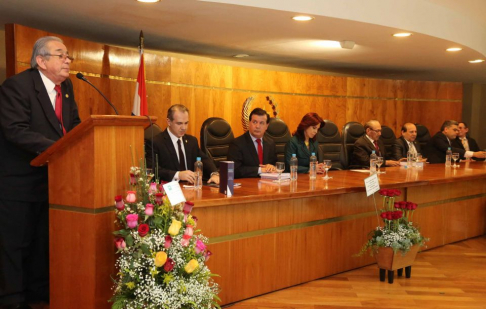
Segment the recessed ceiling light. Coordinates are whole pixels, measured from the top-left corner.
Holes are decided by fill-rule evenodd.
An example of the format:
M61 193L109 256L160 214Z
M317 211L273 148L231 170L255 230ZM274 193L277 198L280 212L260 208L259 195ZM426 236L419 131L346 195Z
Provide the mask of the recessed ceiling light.
M446 51L453 52L460 51L463 49L459 47L453 47L451 48L447 48Z
M412 33L396 33L392 35L395 37L407 37L412 35Z
M320 47L331 48L341 48L341 43L338 41L324 40L320 40L322 41L316 41L314 44Z
M314 17L302 15L300 15L292 17L293 20L300 21L309 21L314 19Z
M475 60L470 60L469 63L481 63L485 61L486 60L481 59L477 59Z
M249 57L249 55L247 54L236 54L238 55L234 55L233 57L238 58L242 58Z
M137 0L138 2L147 3L155 3L161 1L159 0Z

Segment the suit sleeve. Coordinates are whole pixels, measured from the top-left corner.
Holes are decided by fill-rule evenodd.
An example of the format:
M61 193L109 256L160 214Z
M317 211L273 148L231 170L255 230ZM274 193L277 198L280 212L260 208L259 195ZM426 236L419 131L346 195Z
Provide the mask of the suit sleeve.
M69 131L71 130L79 124L81 123L81 119L80 119L77 105L75 101L74 93L72 83L72 81L68 78L66 81L67 86L71 94L70 93L72 100L71 115L70 115L72 123L72 126Z
M234 161L234 166L235 178L258 177L258 166L250 166L244 165L244 156L240 145L239 145L233 141L229 148L228 157L229 160Z
M203 172L205 179L209 179L212 173L218 171L214 162L211 158L210 158L198 147L197 152L198 150L198 156L201 157L201 161L203 162Z
M153 149L151 140L145 140L146 157L147 167L155 170L157 165L156 158L158 158L158 175L161 180L170 182L172 181L177 171L164 168L165 164L164 163L168 162L169 158L165 154L165 152L161 151L161 147L163 147L162 142L154 138L153 145ZM151 155L153 151L153 156Z
M461 159L465 159L464 155L466 151L465 150L462 145L463 144L459 145L457 139L451 141L451 144L448 143L447 140L437 138L433 141L435 147L445 154L449 146L450 148L451 146L452 153L459 153Z
M3 85L0 90L0 125L6 140L22 149L35 154L39 154L56 142L47 138L42 134L31 130L32 111L31 106L31 100L27 94L20 89L25 88L17 81L9 78Z
M354 145L353 154L353 163L363 167L368 167L370 163L369 164L370 158L368 152L366 148L363 144L359 143L355 143Z
M403 146L402 145L399 141L398 139L397 139L392 146L392 155L391 159L397 161L401 159L404 152Z

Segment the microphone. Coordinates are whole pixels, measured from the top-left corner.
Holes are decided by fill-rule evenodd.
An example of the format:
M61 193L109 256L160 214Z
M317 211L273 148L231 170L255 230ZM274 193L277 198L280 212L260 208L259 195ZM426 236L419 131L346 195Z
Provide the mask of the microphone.
M90 85L99 92L102 96L114 110L116 114L116 115L120 115L115 107L107 98L100 90L89 81L86 79L82 73L78 72L76 75L76 77L81 80L82 80Z

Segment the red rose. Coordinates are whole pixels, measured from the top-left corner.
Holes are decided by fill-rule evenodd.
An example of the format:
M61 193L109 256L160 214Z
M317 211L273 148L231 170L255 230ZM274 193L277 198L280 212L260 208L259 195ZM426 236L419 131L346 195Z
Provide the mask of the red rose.
M138 228L138 232L141 237L143 237L147 235L149 231L149 226L146 224L140 224Z
M391 211L388 211L386 215L388 220L392 220L393 219L393 215Z
M164 265L164 269L166 272L170 272L174 267L175 266L175 262L170 258L167 258L167 260L165 264Z
M406 209L406 206L407 202L405 201L401 201L399 202L401 207L400 208L402 209Z
M385 212L383 212L380 214L381 218L386 219L387 215L387 213Z
M412 210L414 210L419 206L415 203L413 203L412 206Z
M379 194L383 196L388 196L388 190L386 189L381 189L380 191L379 189Z
M399 202L395 202L394 204L394 208L400 209L401 207L400 203Z

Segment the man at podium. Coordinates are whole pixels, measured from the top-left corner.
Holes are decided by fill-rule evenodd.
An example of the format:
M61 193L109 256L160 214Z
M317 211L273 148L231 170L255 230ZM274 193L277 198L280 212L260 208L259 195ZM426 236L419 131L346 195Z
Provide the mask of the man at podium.
M48 36L36 40L31 59L31 68L7 79L0 89L0 272L0 308L19 308L28 309L36 303L49 301L49 271L48 180L47 167L32 167L29 162L81 122L74 96L72 84L69 78L70 65L73 60L62 40L56 37Z

